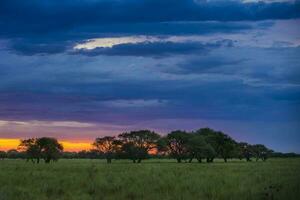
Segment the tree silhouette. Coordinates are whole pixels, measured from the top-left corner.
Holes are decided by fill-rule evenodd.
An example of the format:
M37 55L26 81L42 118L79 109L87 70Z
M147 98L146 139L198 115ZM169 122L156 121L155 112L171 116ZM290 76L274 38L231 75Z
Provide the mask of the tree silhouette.
M252 146L250 144L243 142L241 142L237 144L236 149L237 157L240 159L245 158L247 162L250 162L251 161L251 157L253 156Z
M27 161L31 160L34 163L36 159L37 164L38 163L39 163L41 155L41 150L37 143L37 139L33 138L29 138L31 139L27 139L21 140L21 142L18 147L18 149L25 152L26 154Z
M138 131L132 131L127 133L127 132L120 134L118 137L121 144L121 152L122 156L132 160L134 163L137 162L139 163L144 159L148 158L149 154L149 150L150 151L156 147L156 144L160 137L157 133L147 130L140 130Z
M111 163L111 162L114 157L117 150L117 146L115 138L116 137L107 136L100 138L96 138L93 144L93 145L96 149L98 151L106 158L107 162L107 163Z
M254 155L256 159L257 162L260 158L261 159L264 161L266 161L268 157L269 153L273 152L274 151L270 150L266 147L264 146L266 145L259 144L255 144L257 145L252 145L252 150Z
M15 149L11 149L7 151L7 158L14 159L18 158L22 158L22 154L21 156L20 153Z
M188 142L189 160L189 162L192 162L193 158L197 159L199 163L200 162L201 163L203 158L205 158L208 160L213 157L215 156L215 152L211 145L207 143L202 135L198 134L190 134Z
M58 143L57 139L53 138L45 137L41 137L43 138L39 138L35 141L38 146L40 150L41 154L41 158L43 158L45 162L46 163L50 163L51 160L56 161L57 161L63 150L63 146L59 143Z
M41 138L34 138L23 140L21 140L21 142L18 148L26 153L27 160L32 160L33 163L35 158L37 162L38 164L40 160L40 159L44 159L45 163L50 163L51 160L55 161L58 160L58 159L61 154L63 150L63 146L54 138L43 137Z
M243 142L237 142L229 136L222 132L207 128L203 128L193 132L188 132L180 130L173 131L162 137L158 134L149 130L141 130L121 133L117 137L107 136L96 138L92 145L94 148L88 151L72 152L63 152L63 146L54 138L45 137L39 138L32 138L21 140L19 147L20 152L14 149L10 150L6 153L0 152L0 159L5 157L12 158L25 158L35 163L39 163L41 158L47 163L55 161L63 154L63 158L75 158L106 159L107 163L111 163L113 158L130 159L135 163L139 163L144 159L151 157L166 157L176 159L178 163L183 161L188 162L192 162L194 158L199 162L203 162L203 158L208 162L213 162L214 158L223 158L225 163L230 158L237 158L241 159L246 158L246 161L250 161L254 156L258 162L259 159L266 161L269 156L279 156L286 157L299 156L296 154L284 154L277 152L275 153L262 144L253 145Z
M176 159L178 163L179 163L188 158L189 156L189 145L188 147L189 141L189 135L187 132L178 130L172 132L167 135L167 142L170 153L170 156Z
M0 151L0 160L2 160L8 157L7 156L7 155L5 151Z
M233 156L234 150L236 143L232 138L225 134L221 132L212 130L213 129L206 128L202 128L204 129L199 129L196 133L201 135L205 137L206 142L210 144L214 149L217 155L223 158L226 163L227 161L227 159ZM208 161L213 161L213 158L212 158Z
M168 141L167 137L161 137L157 142L157 147L156 145L157 151L157 155L162 156L168 156L170 153L168 146Z

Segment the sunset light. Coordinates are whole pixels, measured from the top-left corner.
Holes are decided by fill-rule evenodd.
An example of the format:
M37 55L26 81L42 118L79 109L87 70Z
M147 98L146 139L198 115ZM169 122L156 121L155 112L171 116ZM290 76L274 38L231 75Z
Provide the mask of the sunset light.
M89 150L92 148L91 143L93 142L83 142L71 141L67 141L61 140L63 141L59 141L63 146L64 147L64 151L66 151L73 152L71 151L77 152L83 150ZM6 151L12 149L17 149L19 144L20 144L20 139L10 139L0 138L0 150L2 150Z

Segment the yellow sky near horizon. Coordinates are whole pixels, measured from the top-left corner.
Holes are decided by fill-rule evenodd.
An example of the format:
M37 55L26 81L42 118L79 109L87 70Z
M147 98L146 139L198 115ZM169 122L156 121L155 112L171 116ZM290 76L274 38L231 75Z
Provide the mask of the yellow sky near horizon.
M93 142L83 141L85 142L77 141L72 141L60 140L62 141L58 141L64 146L64 151L75 151L77 152L83 150L88 150L92 148L91 143ZM5 151L9 150L10 149L17 149L18 146L20 142L20 139L14 139L4 138L0 138L0 150Z

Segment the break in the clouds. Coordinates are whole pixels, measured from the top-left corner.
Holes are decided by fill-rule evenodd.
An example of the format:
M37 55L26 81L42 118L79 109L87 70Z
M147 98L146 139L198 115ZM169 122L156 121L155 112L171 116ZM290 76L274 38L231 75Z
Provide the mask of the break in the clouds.
M247 1L197 0L89 0L37 1L5 0L0 2L0 138L14 138L35 137L44 135L57 137L64 140L90 140L105 134L114 135L122 131L143 128L153 129L164 134L171 130L178 129L190 130L206 126L225 131L236 139L257 143L263 143L276 150L300 152L299 120L300 106L300 1L284 0Z

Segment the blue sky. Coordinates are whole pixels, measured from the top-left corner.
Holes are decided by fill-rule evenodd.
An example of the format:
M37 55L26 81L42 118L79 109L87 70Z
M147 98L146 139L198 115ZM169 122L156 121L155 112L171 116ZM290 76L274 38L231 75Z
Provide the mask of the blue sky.
M192 130L206 126L223 131L236 139L254 143L262 143L276 150L286 152L291 151L300 152L300 1L284 0L247 1L237 0L228 1L216 0L64 0L57 1L12 0L1 0L0 5L0 138L19 138L46 135L68 140L91 140L100 135L115 135L123 131L144 128L152 129L164 134L175 129Z

